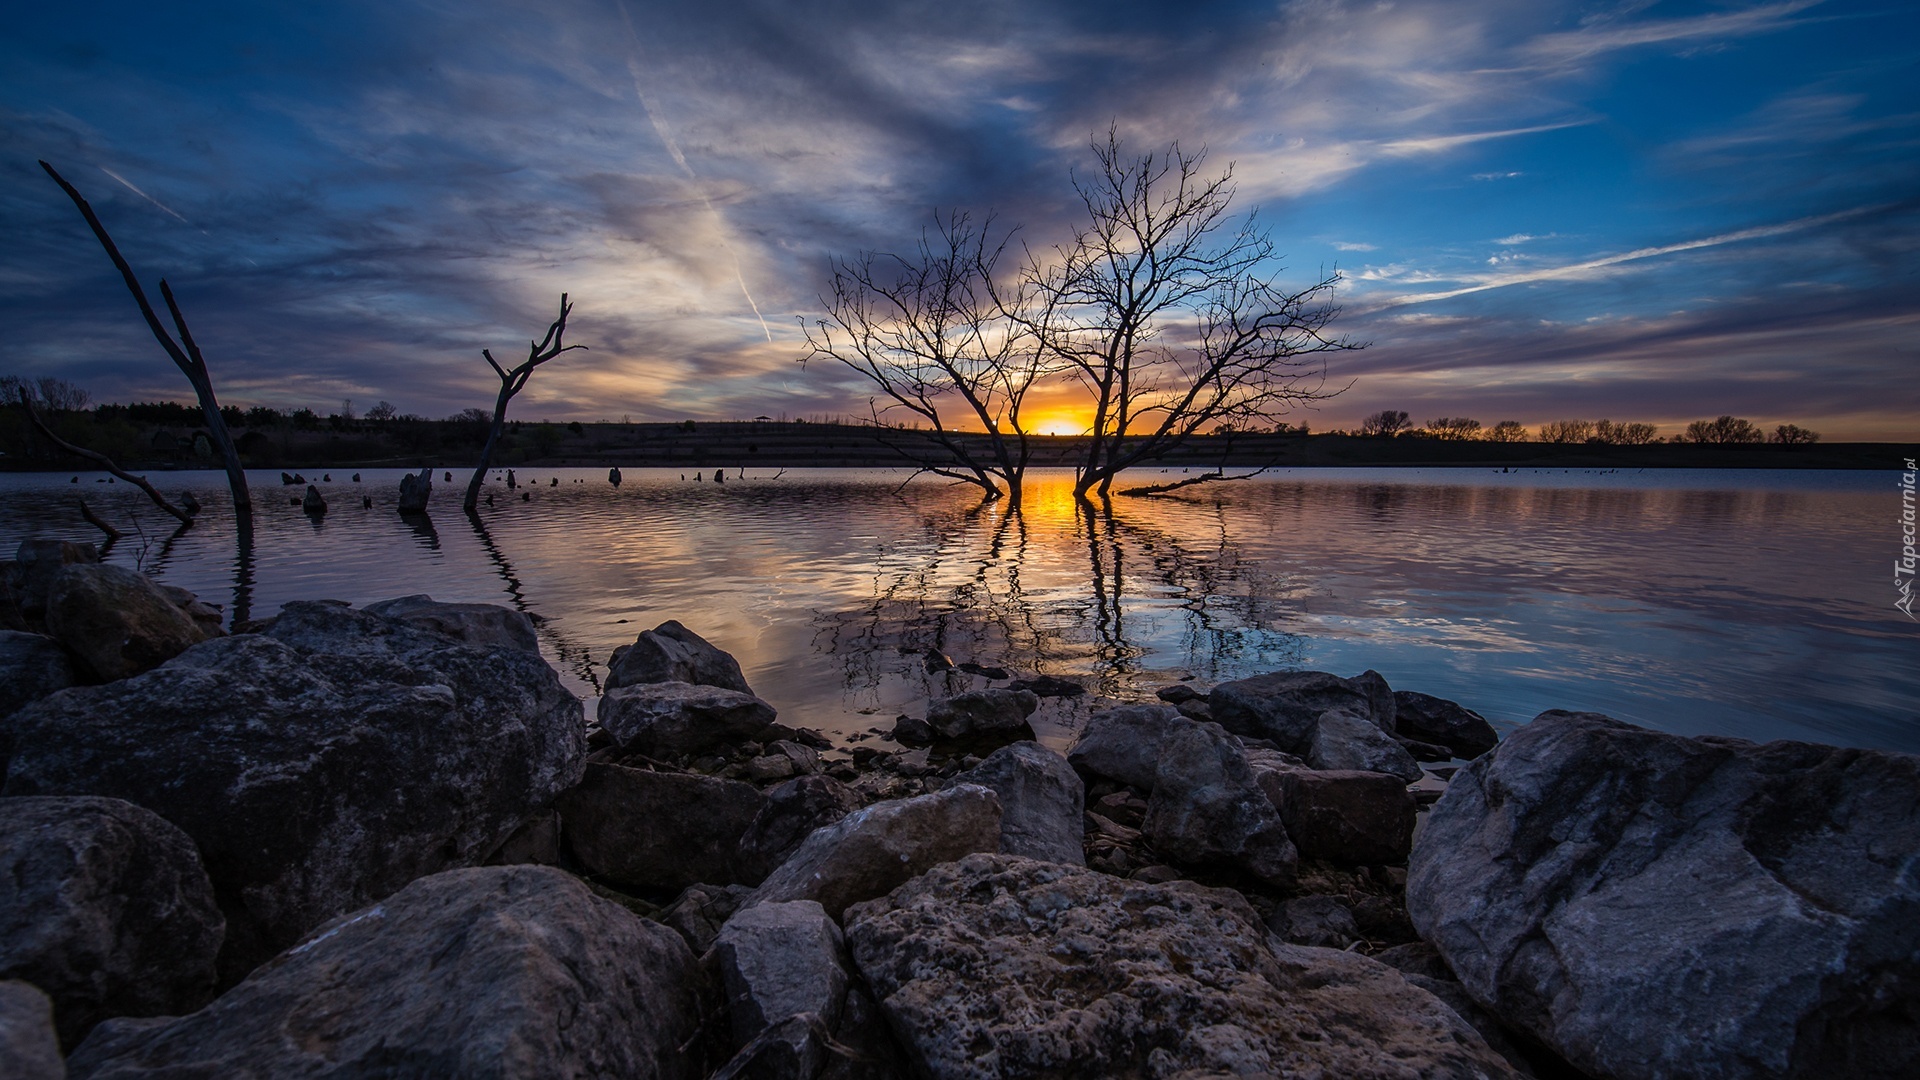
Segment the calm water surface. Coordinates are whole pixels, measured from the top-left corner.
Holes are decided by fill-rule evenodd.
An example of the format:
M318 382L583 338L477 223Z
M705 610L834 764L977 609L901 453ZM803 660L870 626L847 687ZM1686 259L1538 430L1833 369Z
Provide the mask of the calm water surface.
M1510 727L1549 707L1588 710L1664 730L1920 750L1920 627L1892 607L1899 495L1892 472L1475 470L1299 470L1091 511L1073 504L1065 472L1040 475L1019 514L938 482L885 471L751 470L720 485L664 470L630 470L616 489L601 470L522 469L520 493L497 486L477 525L458 510L463 485L436 481L431 518L408 522L394 512L400 470L335 471L327 516L309 520L271 472L252 472L257 518L250 550L241 552L220 472L155 474L163 490L192 490L209 509L183 534L128 485L96 483L98 474L0 475L0 552L28 536L97 540L73 509L76 492L129 533L108 555L255 619L294 599L329 597L360 603L406 593L516 605L539 618L544 649L577 694L595 696L609 651L662 620L677 619L739 657L751 684L788 722L848 735L922 709L927 695L983 684L970 675L925 673L924 650L1011 669L1080 678L1105 698L1148 698L1154 688L1191 676L1197 686L1282 667L1382 672L1393 686L1451 697ZM1040 725L1047 741L1062 743L1090 707L1055 704Z

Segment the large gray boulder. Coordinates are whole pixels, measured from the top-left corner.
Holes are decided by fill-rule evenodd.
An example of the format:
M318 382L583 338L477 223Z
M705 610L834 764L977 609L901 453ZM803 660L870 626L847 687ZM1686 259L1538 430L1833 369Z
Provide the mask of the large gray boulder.
M621 748L658 758L700 754L727 749L757 736L776 720L776 711L770 704L750 694L720 687L676 681L631 684L610 689L600 698L597 708L597 723Z
M525 819L579 779L586 747L581 706L543 660L515 648L482 649L401 622L326 602L288 604L266 633L209 640L146 674L104 686L74 688L37 702L0 721L13 743L2 795L98 795L125 799L153 810L186 832L199 848L228 924L221 960L221 979L229 984L325 919L365 905L424 875L485 860Z
M1034 737L1027 719L1037 708L1039 699L1032 691L1000 688L970 691L929 702L926 719L937 740L995 746Z
M118 680L147 671L207 638L201 627L150 579L135 570L113 565L82 562L64 566L54 577L47 597L45 620L49 634L82 659L101 680Z
M974 853L998 849L1001 811L997 798L989 789L970 784L956 784L930 795L872 804L812 833L802 845L756 889L748 903L815 900L836 920L850 904L882 895L933 866Z
M849 986L842 932L817 902L799 901L784 903L764 903L743 909L726 922L712 948L725 988L735 1048L743 1047L784 1021L797 1016L817 1016L819 1025L794 1024L791 1039L781 1039L756 1062L763 1073L808 1078L816 1075L828 1056L822 1036L839 1024Z
M59 1040L54 1027L52 1002L39 988L24 981L0 981L0 1064L5 1064L8 1080L64 1080L66 1073Z
M920 1075L932 1078L1112 1077L1245 1075L1504 1079L1512 1074L1477 1034L1439 1001L1373 960L1327 950L1272 947L1257 915L1237 893L1186 884L1155 886L1077 868L1001 855L977 855L936 868L881 899L852 908L845 919L850 951Z
M1287 833L1303 857L1352 864L1399 864L1410 854L1417 813L1417 801L1401 778L1378 772L1287 769L1259 772L1260 785L1279 812Z
M764 802L740 838L736 850L734 870L740 881L756 885L794 853L815 830L834 823L860 807L862 800L857 792L842 782L824 775L808 775L789 780L763 792Z
M53 997L62 1042L71 1047L99 1021L112 1016L149 1016L190 1011L212 999L224 921L192 840L153 812L118 799L83 796L0 798L0 979L28 980Z
M1546 712L1455 776L1417 841L1409 866L1408 913L1476 1001L1593 1075L1607 1078L1911 1077L1920 1068L1920 756L1784 742L1759 745L1727 738L1689 738L1648 731L1595 714Z
M528 614L495 604L437 602L428 594L413 594L367 604L364 609L373 614L393 619L483 648L506 647L539 656L539 644L534 623Z
M1457 757L1470 760L1495 747L1499 737L1491 724L1479 714L1452 701L1413 691L1396 691L1393 696L1395 703L1395 732L1404 737L1446 747Z
M606 690L644 683L679 682L720 687L746 694L752 693L736 660L678 622L670 619L649 631L642 632L631 645L618 647L610 656L608 677L603 685Z
M994 752L974 768L956 775L953 782L976 784L993 790L1002 806L1000 852L1048 861L1084 866L1084 783L1063 756L1035 742L1016 742Z
M1329 710L1317 718L1304 753L1307 761L1314 769L1371 771L1393 775L1406 784L1417 781L1424 775L1418 761L1389 734L1363 715L1344 709Z
M1151 789L1158 769L1161 747L1169 737L1194 725L1173 706L1153 705L1131 705L1094 713L1088 720L1082 734L1068 753L1068 761L1079 772L1114 780L1143 791Z
M565 845L585 869L627 890L674 892L696 883L723 884L738 880L735 853L741 838L764 805L765 799L751 784L694 774L655 772L596 762L587 766L583 781L558 799Z
M1286 752L1304 754L1313 736L1316 719L1329 710L1344 709L1368 718L1385 732L1393 731L1396 704L1390 688L1379 674L1370 670L1350 680L1324 672L1276 672L1216 685L1207 697L1212 719L1234 734L1270 740Z
M27 704L78 682L68 652L54 639L40 634L0 629L0 718Z
M1195 723L1164 741L1141 832L1163 857L1194 865L1222 863L1236 867L1281 888L1293 884L1298 855L1273 804L1262 789L1237 740L1212 723Z
M696 1042L708 996L696 959L676 933L594 896L580 881L552 868L519 866L456 870L421 879L380 903L335 920L197 1013L173 1019L107 1022L79 1047L67 1064L73 1076L100 1078L248 1076L286 1078L366 1076L521 1078L616 1076L675 1078L704 1076L699 1054L680 1049Z

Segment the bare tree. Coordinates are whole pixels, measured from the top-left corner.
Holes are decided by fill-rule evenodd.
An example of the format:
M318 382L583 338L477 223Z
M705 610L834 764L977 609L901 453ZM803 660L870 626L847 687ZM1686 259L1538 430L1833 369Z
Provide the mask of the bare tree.
M49 164L43 160L38 163L75 204L118 270L155 338L189 380L196 392L210 437L221 453L228 477L236 514L250 516L252 509L249 490L237 450L222 416L204 358L165 279L159 280L159 289L179 336L177 343L159 320L137 278L87 201Z
M915 252L907 256L870 252L832 262L831 297L821 297L827 315L804 327L810 352L800 360L831 359L859 373L888 400L883 408L875 404L874 419L888 445L921 469L978 486L990 500L1005 493L1017 506L1032 447L1020 413L1028 391L1051 371L1019 311L1025 295L997 284L994 276L1012 232L993 240L991 217L976 227L967 213L954 211L922 233ZM957 425L977 425L986 435L984 448ZM896 417L909 420L916 430L908 432L886 422Z
M1756 443L1764 441L1763 430L1748 420L1728 415L1723 415L1714 420L1701 420L1690 423L1682 438L1685 442L1705 444L1733 444Z
M1521 442L1526 441L1528 433L1524 425L1517 421L1511 420L1504 420L1497 423L1488 430L1485 437L1490 441L1497 442Z
M1427 426L1426 432L1429 437L1445 440L1456 441L1479 439L1483 437L1482 425L1480 421L1469 418L1451 418L1443 417L1430 422Z
M1360 428L1360 435L1372 437L1392 437L1409 427L1409 414L1405 411L1387 409L1377 412L1364 419Z
M511 369L506 369L491 356L490 350L482 349L483 355L500 379L501 385L490 421L490 425L479 463L468 485L463 504L464 510L470 514L476 513L481 489L494 452L504 428L508 404L524 387L534 369L567 351L588 348L583 345L565 345L563 341L566 325L571 309L567 294L563 293L560 300L560 312L540 342L530 341L528 359Z
M94 462L114 476L137 487L146 494L154 504L187 527L195 521L192 514L173 505L144 478L127 472L106 455L70 443L56 435L39 415L28 390L16 387L17 400L35 429L58 449L69 454ZM80 505L84 517L112 537L118 537L117 531L100 521L82 500Z
M1657 435L1657 428L1653 424L1642 422L1628 422L1616 423L1604 418L1595 422L1589 441L1610 445L1644 445L1653 442Z
M1775 444L1788 446L1812 444L1820 440L1820 433L1792 424L1782 424L1777 426L1774 433L1769 437L1768 441Z
M1542 425L1539 430L1539 441L1547 443L1567 444L1585 442L1591 436L1593 429L1592 421L1573 419L1548 422Z
M1129 157L1114 128L1092 146L1099 168L1075 183L1088 219L1067 243L1029 261L1026 278L1036 305L1031 325L1045 349L1061 360L1094 399L1088 444L1075 481L1075 496L1106 495L1119 472L1172 451L1198 432L1226 422L1245 429L1271 427L1289 407L1338 393L1325 389L1325 352L1362 347L1326 333L1338 310L1331 302L1337 272L1299 291L1279 283L1273 240L1252 214L1234 222L1227 216L1234 194L1231 166L1220 175L1202 175L1205 152L1187 154L1175 143L1165 151Z

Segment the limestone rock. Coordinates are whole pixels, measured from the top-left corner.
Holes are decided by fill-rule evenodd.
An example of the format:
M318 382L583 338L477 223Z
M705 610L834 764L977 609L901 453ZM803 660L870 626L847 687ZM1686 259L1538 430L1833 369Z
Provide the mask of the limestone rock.
M275 1077L380 1076L519 1078L610 1076L693 1078L704 1074L698 1054L678 1050L696 1041L707 992L695 959L676 933L593 896L581 882L551 868L522 866L455 870L421 879L379 903L333 921L200 1011L173 1020L103 1023L68 1063L76 1077L270 1076Z
M746 694L752 693L736 660L678 622L669 620L649 631L642 632L633 644L615 649L609 660L609 673L603 687L607 690L644 683L679 682L718 687Z
M995 746L1033 737L1027 718L1038 707L1038 697L1030 690L994 688L967 692L929 702L926 719L937 740Z
M413 594L368 604L363 610L483 648L501 647L515 649L537 656L541 653L533 620L525 613L494 604L436 602L427 594Z
M1371 771L1327 771L1296 769L1263 773L1261 785L1279 811L1286 830L1302 857L1352 864L1398 864L1410 854L1417 809L1416 799L1399 777Z
M519 650L479 648L343 605L300 601L286 606L266 634L242 634L202 643L156 670L106 686L74 688L28 706L0 722L13 741L3 795L97 794L125 799L157 812L194 838L229 924L221 958L222 980L230 983L322 921L391 893L423 874L480 862L533 813L578 779L585 751L582 707L543 660Z
M955 784L930 795L872 804L814 832L753 894L752 903L814 899L836 920L850 904L880 896L933 866L976 852L995 850L999 844L1001 810L996 796L988 789L972 784Z
M1112 779L1143 791L1151 789L1157 771L1161 747L1170 736L1188 729L1194 724L1171 706L1133 705L1097 712L1090 717L1083 732L1068 754L1068 761L1079 772Z
M0 718L25 705L76 683L76 673L66 650L54 639L39 634L0 629Z
M1328 711L1317 718L1305 752L1306 759L1313 768L1321 770L1359 770L1389 774L1408 784L1417 781L1424 775L1420 765L1393 737L1362 715L1348 710L1337 709Z
M1641 729L1600 715L1554 711L1543 714L1456 775L1417 841L1409 867L1408 906L1417 930L1440 950L1467 993L1506 1022L1544 1042L1576 1066L1598 1077L1891 1077L1920 1075L1920 788L1920 756L1784 742L1759 745L1727 738L1688 738Z
M1190 864L1224 863L1236 866L1270 883L1283 887L1293 883L1298 856L1279 815L1259 785L1237 741L1215 724L1190 723L1186 729L1166 739L1160 749L1158 768L1141 832L1162 856Z
M1076 1076L1272 1075L1276 1076L1502 1078L1512 1075L1475 1032L1431 995L1410 986L1392 969L1349 953L1273 946L1257 916L1238 893L1189 885L1148 885L1083 869L1001 855L976 855L938 868L846 914L847 938L852 955L904 1045L915 1073L936 1080Z
M720 886L700 884L687 887L660 915L660 921L679 933L696 954L705 954L713 945L726 921L736 913L752 894L752 888L739 884Z
M1452 701L1413 691L1395 691L1395 732L1407 738L1444 746L1462 759L1471 759L1494 748L1498 742L1498 736L1490 723L1477 713Z
M1344 709L1368 718L1385 732L1393 731L1394 699L1383 678L1371 670L1351 680L1323 672L1277 672L1220 684L1207 697L1213 720L1234 734L1271 740L1280 750L1297 754L1305 753L1319 716L1332 709Z
M726 749L753 738L775 721L776 711L771 705L751 694L715 686L673 681L628 684L607 690L599 700L597 722L620 747L654 757L701 754Z
M1016 742L995 751L973 769L955 775L954 782L978 784L995 792L1002 807L1000 852L1042 860L1077 865L1085 865L1083 813L1085 808L1084 784L1066 760L1057 753L1035 742Z
M0 1062L6 1066L6 1075L12 1080L64 1080L66 1073L53 1021L53 1006L48 996L32 984L22 981L0 981Z
M121 1015L146 1016L189 1011L211 1000L224 922L194 844L184 833L152 812L118 799L84 797L0 798L0 978L29 980L54 999L62 1041L71 1047L99 1020Z
M650 891L677 891L695 883L724 883L736 881L735 849L766 801L750 784L700 775L649 771L599 763L588 765L582 783L558 798L566 846L587 870L622 888Z
M788 1060L779 1072L796 1077L814 1077L828 1054L819 1036L839 1024L849 982L841 930L815 901L797 901L785 903L764 903L743 909L724 925L713 947L727 996L735 1048L741 1047L786 1019L808 1013L820 1018L820 1031L800 1024L797 1039L782 1048Z
M115 565L78 563L65 566L55 575L47 596L46 623L50 635L76 654L103 680L123 679L147 671L202 641L206 635L154 582L136 571Z
M843 783L828 776L812 775L795 778L765 791L763 804L738 841L734 869L739 881L756 885L795 852L814 830L835 823L860 806L860 795Z

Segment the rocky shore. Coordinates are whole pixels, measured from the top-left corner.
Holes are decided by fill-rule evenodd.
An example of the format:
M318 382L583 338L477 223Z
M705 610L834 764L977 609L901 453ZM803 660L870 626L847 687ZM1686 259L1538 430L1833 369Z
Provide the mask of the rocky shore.
M1043 697L1078 687L968 663L977 685L839 746L755 695L732 657L679 622L662 623L616 653L593 719L542 658L528 618L509 609L406 597L360 607L314 600L228 635L216 609L66 543L29 541L0 571L0 1073L10 1077L1135 1077L1906 1077L1920 1074L1920 757L1885 752L1667 735L1586 713L1546 712L1505 740L1465 706L1390 686L1379 674L1271 673L1095 711L1064 756L1034 740L1030 719Z

